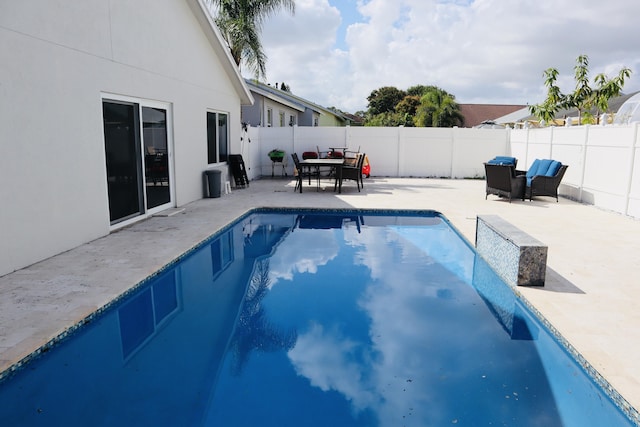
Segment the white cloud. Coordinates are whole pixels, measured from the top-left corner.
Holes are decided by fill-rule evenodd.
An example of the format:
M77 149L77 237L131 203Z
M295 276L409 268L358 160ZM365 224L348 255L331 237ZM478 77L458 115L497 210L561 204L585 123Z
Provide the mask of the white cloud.
M288 355L298 375L308 378L312 385L324 391L334 390L343 394L351 403L355 411L359 412L367 408L376 407L380 399L365 378L367 366L353 360L359 352L368 351L364 343L358 343L345 336L337 329L325 330L320 324L312 324L307 332L299 336L294 348L289 351Z
M640 2L589 0L578 4L567 0L525 0L514 2L503 0L450 1L420 0L358 0L359 21L348 24L345 42L336 40L342 17L339 10L326 0L296 0L296 16L281 14L266 21L263 33L263 45L268 56L267 76L270 83L286 81L295 94L325 106L334 106L351 112L366 108L366 99L372 90L388 84L403 89L416 84L433 84L453 93L461 103L538 103L544 98L543 71L550 67L559 69L563 91L570 91L573 84L573 67L578 54L589 55L592 76L604 71L611 77L623 66L631 67L634 73L625 88L626 93L640 89L640 47L635 41L640 38Z
M290 281L295 273L316 273L319 267L325 265L334 258L336 257L339 249L335 236L332 230L309 230L298 229L279 245L270 260L270 277L272 287L281 279ZM309 245L309 240L314 240L319 244L315 245Z

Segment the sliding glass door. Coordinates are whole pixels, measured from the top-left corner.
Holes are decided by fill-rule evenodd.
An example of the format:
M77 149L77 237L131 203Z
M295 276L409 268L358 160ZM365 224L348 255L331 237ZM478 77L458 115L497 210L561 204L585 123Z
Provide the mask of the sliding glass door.
M103 118L110 220L112 225L171 206L172 202L170 156L170 151L167 108L160 108L127 101L103 99Z
M169 161L168 152L167 129L167 112L163 109L147 107L142 107L143 137L144 150L146 203L147 209L151 209L169 203L171 199L170 190Z

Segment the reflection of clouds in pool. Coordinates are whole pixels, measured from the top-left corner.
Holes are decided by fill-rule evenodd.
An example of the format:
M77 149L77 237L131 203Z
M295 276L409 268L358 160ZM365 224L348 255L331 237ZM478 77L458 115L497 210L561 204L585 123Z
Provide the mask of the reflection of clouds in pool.
M458 281L468 274L470 249L464 245L452 247L452 238L447 226L422 230L400 227L394 229L370 228L362 233L345 229L345 244L357 248L355 263L367 266L370 271L369 285L359 301L359 305L370 320L369 341L361 343L352 337L314 325L305 333L300 335L296 346L288 353L298 375L308 378L312 385L324 390L333 390L341 393L350 401L355 413L368 409L376 413L381 425L394 425L400 413L408 416L402 420L405 425L416 425L448 423L452 408L459 404L443 400L452 386L458 386L476 374L477 364L464 362L476 356L465 350L483 335L480 327L467 339L461 341L458 354L451 354L451 345L444 345L454 336L460 336L461 319L456 319L456 313L467 309L455 293L475 291L468 286L450 288L442 282ZM427 320L429 310L449 311L453 318L446 324L435 324ZM408 262L425 268L397 268L403 263ZM352 356L357 353L369 355L358 362Z
M319 266L325 265L338 255L339 245L336 240L335 232L332 230L311 230L295 229L277 248L274 254L270 260L270 275L272 286L280 279L292 280L295 273L316 273Z
M370 369L369 363L358 360L365 353L369 352L368 343L358 343L345 336L335 328L326 331L321 325L314 323L307 332L299 336L295 347L287 353L297 374L310 380L311 385L319 388L325 392L331 390L339 392L351 402L353 409L356 413L368 408L374 408L378 406L380 398L377 394L377 387L371 384L367 373Z

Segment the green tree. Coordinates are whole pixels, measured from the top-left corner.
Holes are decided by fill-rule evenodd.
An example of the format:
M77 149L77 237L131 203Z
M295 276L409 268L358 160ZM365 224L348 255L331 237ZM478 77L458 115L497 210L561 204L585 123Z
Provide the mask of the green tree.
M436 90L439 89L435 86L429 85L416 85L409 88L408 88L406 92L408 96L416 96L420 98L430 91Z
M578 110L579 124L581 122L583 111L590 109L593 98L593 91L589 83L589 72L588 67L589 61L587 55L579 55L576 61L577 62L574 68L576 85L573 93L567 95L564 106L568 108L574 107Z
M543 103L529 106L530 112L539 120L548 123L553 123L556 114L565 102L565 97L561 92L557 84L558 71L552 67L544 71L545 85L547 88L547 97Z
M549 68L544 72L545 82L547 89L547 97L543 103L530 106L530 112L540 120L549 123L553 123L557 112L562 108L574 108L578 110L579 123L582 123L582 118L584 114L591 120L593 113L597 115L608 110L608 103L611 98L619 95L624 87L625 81L631 75L631 70L626 67L620 70L617 76L610 79L603 73L597 75L594 80L596 86L595 90L590 84L588 67L589 60L587 55L580 55L576 60L576 64L574 68L575 88L573 92L566 95L561 92L557 84L558 71L554 68ZM592 111L595 107L597 111Z
M424 127L450 127L462 125L464 120L454 96L440 88L432 87L420 98L420 106L417 108L415 121L417 126Z
M371 92L367 100L369 102L368 107L368 114L372 117L382 113L393 113L397 104L406 96L405 92L394 87L384 86Z
M604 113L608 112L608 108L609 100L620 95L624 86L625 82L631 75L631 69L624 67L626 68L621 69L616 77L610 79L603 73L598 74L595 78L596 88L594 92L594 104L598 110L597 113Z
M216 9L215 21L225 40L238 67L243 62L253 70L257 79L266 76L266 58L260 38L260 34L264 20L281 9L285 9L293 14L295 10L295 0L208 0Z
M406 126L406 117L400 113L394 112L385 112L372 116L368 115L365 122L365 126L376 126L389 127Z
M420 105L420 96L415 95L411 96L407 95L396 105L395 110L397 114L401 117L403 122L402 125L409 127L415 126L415 117L417 109Z

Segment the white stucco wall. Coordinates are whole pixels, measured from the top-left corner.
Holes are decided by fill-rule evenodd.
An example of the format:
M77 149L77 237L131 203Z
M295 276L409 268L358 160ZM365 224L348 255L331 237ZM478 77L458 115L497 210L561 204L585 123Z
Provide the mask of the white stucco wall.
M113 94L168 103L172 114L175 203L179 206L202 197L202 173L207 167L206 112L210 110L229 113L231 152L239 152L240 128L240 96L188 3L198 0L83 0L71 1L30 0L19 2L3 2L0 18L0 55L3 59L0 69L0 142L2 149L0 160L0 275L9 272L109 233L110 229L102 118L102 94Z

